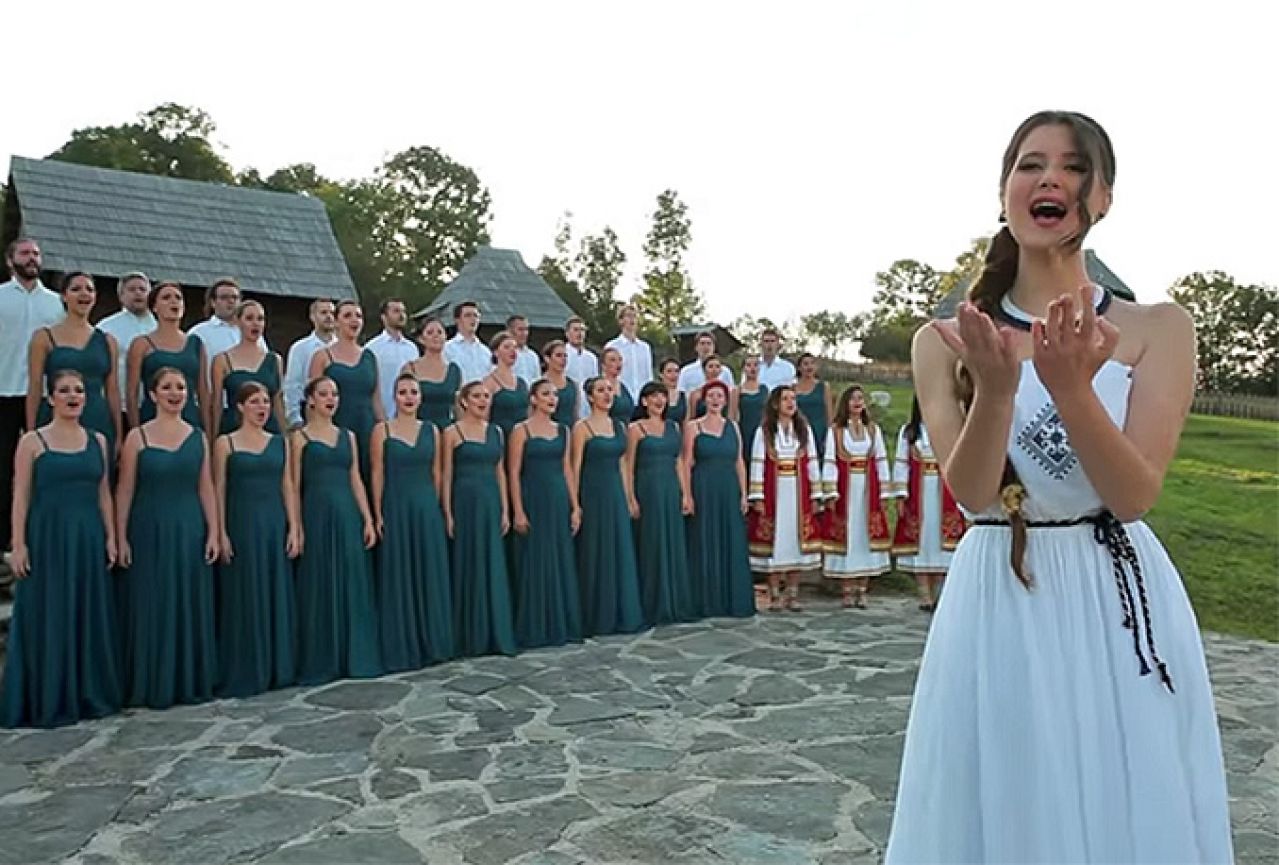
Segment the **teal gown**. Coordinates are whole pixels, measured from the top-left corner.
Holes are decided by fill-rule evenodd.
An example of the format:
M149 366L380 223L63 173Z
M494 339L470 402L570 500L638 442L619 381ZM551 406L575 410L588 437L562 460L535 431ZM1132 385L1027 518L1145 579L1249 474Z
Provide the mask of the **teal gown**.
M268 389L272 404L265 427L268 432L276 435L281 432L275 410L275 400L281 389L279 355L269 351L263 358L256 369L250 370L231 368L229 356L223 356L223 362L228 365L223 380L223 388L224 406L221 414L220 433L226 434L238 428L241 422L240 412L237 403L238 392L243 385L251 381L260 383Z
M212 567L205 563L206 524L199 497L199 483L204 455L203 435L193 428L175 451L148 445L144 431L138 456L136 486L129 517L128 537L132 552L132 565L121 573L125 705L166 708L178 703L196 703L212 698L216 681L217 657L214 622L214 580Z
M682 391L678 393L678 397L675 402L669 404L666 413L666 419L682 425L686 419L688 402L686 394Z
M444 519L432 476L436 446L434 425L423 421L413 446L387 434L383 454L385 485L382 499L383 539L377 550L376 594L383 665L388 672L416 669L454 657L454 644L448 547Z
M633 531L619 464L627 443L625 426L614 419L612 437L590 436L585 443L580 476L579 502L582 510L582 522L577 541L577 566L583 617L583 632L586 636L638 631L644 624L639 595Z
M323 373L336 383L339 393L338 407L333 419L334 424L355 433L361 476L367 489L370 477L370 462L369 441L375 421L374 401L380 398L378 392L378 370L376 357L371 351L364 349L357 364L350 365L337 361L326 347L329 363Z
M81 374L85 390L85 399L79 423L88 430L102 433L107 440L108 452L114 461L116 438L115 420L106 397L106 377L113 371L108 340L103 332L95 328L85 346L81 348L54 344L47 354L44 363L45 394L50 391L52 373L63 370L75 370ZM52 419L51 406L47 400L41 400L37 413L36 426L43 426ZM46 327L49 338L53 340L52 331Z
M418 419L431 422L441 432L453 423L455 402L461 383L461 372L456 363L448 362L444 380L437 382L419 379L419 386L421 394L421 402L418 414Z
M26 539L32 565L29 577L16 583L0 703L0 726L54 727L117 712L123 699L118 666L115 613L106 554L106 534L98 497L105 466L103 452L95 435L89 433L85 447L76 453L45 450L34 458L32 492L26 526ZM22 831L16 824L7 831Z
M768 387L760 383L758 390L753 394L739 390L738 397L739 426L741 430L743 459L749 463L751 449L756 432L761 425L764 410L768 396Z
M226 531L233 549L232 561L219 565L217 578L219 667L217 692L219 697L244 697L293 684L296 675L295 642L296 636L293 567L287 555L287 520L282 485L287 460L284 437L273 435L261 453L231 449L226 462Z
M827 384L823 381L818 381L812 390L806 394L801 394L796 390L797 407L807 421L812 432L812 439L815 443L818 451L819 460L825 457L823 453L826 440L826 435L829 424L827 401ZM750 447L750 439L746 446Z
M156 418L156 407L150 395L152 378L159 369L166 367L176 368L183 374L187 387L187 400L182 411L183 420L198 429L203 429L202 414L198 399L198 379L203 373L200 358L202 343L198 336L188 334L181 350L174 352L158 348L150 335L142 335L152 349L143 357L140 367L141 388L143 393L140 408L140 421L144 423Z
M382 673L376 627L369 553L363 548L363 522L351 485L352 450L349 436L342 430L334 446L303 435L301 504L304 542L296 577L298 644L298 683L312 685L340 678L372 677Z
M521 379L517 379L517 385L512 388L497 388L493 393L490 411L490 421L501 429L504 440L509 441L510 435L515 425L527 418L529 409L529 396L527 384Z
M640 596L646 625L661 625L695 618L691 595L685 521L681 507L681 494L676 464L682 447L682 436L677 425L668 419L662 436L646 433L636 446L635 491L641 513L635 527L635 544Z
M474 656L496 653L515 654L517 646L514 631L507 560L501 527L502 500L496 472L504 452L504 439L497 425L488 423L484 441L462 440L453 451L452 504L454 534L451 546L451 571L453 587L454 631L459 655Z
M625 425L630 423L633 417L635 409L635 400L626 385L619 381L617 391L609 411L610 417L621 422Z
M516 535L514 547L516 604L515 631L519 646L529 648L558 645L581 639L581 617L568 487L564 472L564 455L570 438L565 426L558 426L555 439L547 439L531 435L526 439L520 476L521 501L530 526L528 534Z
M557 390L558 403L552 418L558 423L571 431L578 418L578 402L580 395L580 390L576 382L570 379L566 379L567 383L565 387Z
M719 437L699 432L694 439L694 463L691 476L694 512L688 523L688 543L693 597L699 615L706 617L734 616L741 618L755 613L753 584L749 564L745 519L741 511L741 493L737 471L740 448L736 427L729 422Z

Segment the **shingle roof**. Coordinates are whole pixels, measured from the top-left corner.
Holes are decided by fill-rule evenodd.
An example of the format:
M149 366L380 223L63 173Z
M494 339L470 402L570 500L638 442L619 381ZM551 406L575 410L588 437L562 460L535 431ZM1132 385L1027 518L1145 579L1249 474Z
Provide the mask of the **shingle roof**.
M1096 284L1110 289L1117 296L1128 301L1136 301L1135 294L1117 275L1106 266L1093 250L1089 249L1085 251L1085 266L1090 279ZM956 285L937 305L933 312L933 317L939 319L951 318L955 315L959 303L966 295L971 284L970 280L964 280Z
M560 329L574 313L541 276L527 265L518 251L482 246L464 266L453 281L425 308L415 313L414 318L436 314L451 321L448 311L458 302L469 299L480 306L482 320L488 323L499 323L516 314L525 315L531 327Z
M12 157L8 195L17 197L22 233L39 241L46 269L61 271L81 269L103 277L140 269L156 279L172 279L191 286L207 286L221 276L234 276L247 291L279 296L356 298L356 292L322 202L307 196L127 172L56 161Z

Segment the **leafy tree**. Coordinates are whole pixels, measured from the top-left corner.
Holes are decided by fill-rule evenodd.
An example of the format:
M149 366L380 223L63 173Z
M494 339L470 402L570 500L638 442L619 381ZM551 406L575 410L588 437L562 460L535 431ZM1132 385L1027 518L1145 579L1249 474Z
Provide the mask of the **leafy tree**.
M843 312L825 310L801 316L802 333L810 343L815 342L819 347L819 352L823 355L831 355L843 344L855 337L854 318Z
M643 248L648 265L643 275L644 287L636 298L642 316L652 332L668 334L674 326L697 322L705 313L704 303L685 267L684 256L692 243L691 222L685 205L674 190L666 190L657 197L657 205Z
M1265 285L1243 285L1221 270L1190 274L1178 280L1169 291L1171 297L1188 310L1196 326L1200 386L1207 390L1273 395L1279 391L1279 289Z
M73 131L69 139L48 157L56 160L156 175L223 183L235 183L235 174L211 139L217 128L213 119L202 109L164 103L140 115L135 122L114 126L86 127Z
M906 362L910 361L912 338L920 323L909 320L896 320L878 321L870 320L861 334L860 354L869 360L887 362Z
M909 259L895 261L886 271L876 274L875 280L877 288L873 298L874 309L873 318L877 321L923 321L929 318L933 309L941 298L941 275L929 265Z
M939 301L948 296L956 288L962 286L966 288L977 278L983 268L987 251L991 241L991 236L983 236L974 239L969 248L956 257L954 268L939 275L940 283L938 289Z
M589 235L581 239L579 249L574 261L578 283L589 314L586 318L588 330L600 340L617 334L615 294L626 262L626 254L621 250L617 234L607 225L599 235Z

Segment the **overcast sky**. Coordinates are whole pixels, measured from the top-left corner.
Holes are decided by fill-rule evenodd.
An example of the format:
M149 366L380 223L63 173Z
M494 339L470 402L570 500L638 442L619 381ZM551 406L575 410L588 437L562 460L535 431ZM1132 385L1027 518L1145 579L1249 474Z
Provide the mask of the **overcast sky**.
M615 2L281 3L234 0L196 7L168 2L87 3L43 0L5 12L7 68L0 155L45 156L79 126L121 123L166 100L202 108L213 116L229 162L266 173L284 164L310 160L331 177L365 176L386 156L413 145L431 144L473 168L492 192L494 245L517 248L533 266L550 247L559 215L572 210L578 234L613 225L632 261L620 293L637 290L641 245L657 193L674 187L689 206L695 236L688 264L714 318L724 323L743 312L780 319L823 308L853 312L869 307L875 272L904 257L946 268L971 239L996 227L999 159L1010 133L1027 114L1048 107L1084 110L1106 126L1117 148L1118 174L1113 211L1088 243L1146 301L1159 300L1178 275L1220 268L1245 281L1279 282L1279 128L1273 15L1262 2L922 2Z

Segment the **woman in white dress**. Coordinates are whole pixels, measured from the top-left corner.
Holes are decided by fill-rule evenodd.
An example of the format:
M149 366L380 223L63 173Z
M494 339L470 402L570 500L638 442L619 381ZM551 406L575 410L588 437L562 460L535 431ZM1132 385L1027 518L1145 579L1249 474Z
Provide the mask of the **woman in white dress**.
M772 390L766 403L763 421L755 436L751 453L748 500L752 503L748 518L748 538L751 569L768 577L772 610L800 611L799 584L801 572L821 569L822 533L819 514L823 498L820 465L811 429L798 409L795 391L789 385ZM780 589L784 577L787 584L784 600Z
M894 496L885 444L881 430L871 417L862 386L855 384L845 389L839 400L824 448L823 475L824 495L834 502L827 505L828 532L825 544L824 577L841 583L844 608L865 609L870 578L888 573L891 568L890 549L892 541L883 502Z
M897 569L915 576L918 590L920 611L931 612L935 610L941 584L950 565L954 550L966 528L965 520L941 474L939 464L932 448L916 396L912 401L910 421L899 430L893 464L893 489L897 498L897 519L892 547Z
M909 725L887 862L1223 863L1233 860L1223 763L1211 691L1198 627L1178 573L1141 516L1155 504L1192 398L1195 372L1195 334L1188 314L1172 303L1144 306L1113 299L1107 290L1089 285L1081 246L1087 231L1111 206L1115 161L1108 137L1093 120L1073 112L1041 112L1021 124L1004 154L1000 193L1007 224L993 239L985 267L955 319L922 329L914 341L914 377L930 438L955 497L976 518L957 550L923 656Z

